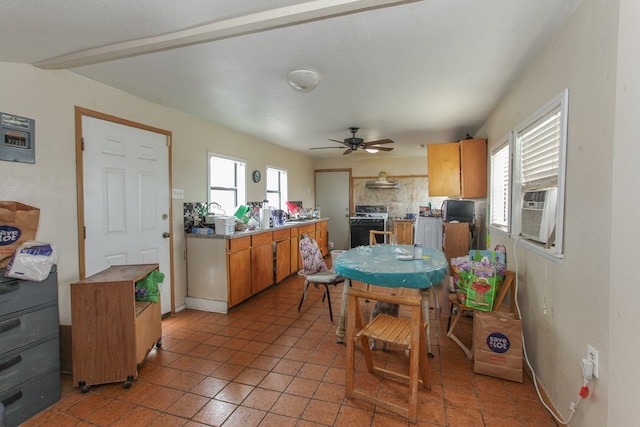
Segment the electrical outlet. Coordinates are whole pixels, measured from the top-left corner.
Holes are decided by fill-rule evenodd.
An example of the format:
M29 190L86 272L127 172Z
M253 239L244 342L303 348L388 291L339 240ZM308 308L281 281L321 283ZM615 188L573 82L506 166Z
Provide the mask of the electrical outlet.
M593 375L594 379L599 377L599 352L593 346L589 345L587 347L587 359L591 361L593 364Z
M177 188L173 188L172 191L172 198L175 199L184 199L184 189Z

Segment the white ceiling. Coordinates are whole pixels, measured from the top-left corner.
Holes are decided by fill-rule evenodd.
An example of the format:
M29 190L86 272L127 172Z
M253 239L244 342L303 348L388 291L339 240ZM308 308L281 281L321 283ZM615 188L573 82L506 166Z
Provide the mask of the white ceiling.
M341 156L345 149L308 150L313 147L340 146L328 140L350 138L349 126L361 127L357 136L367 141L388 138L395 140L393 152L369 154L360 149L349 156L388 156L401 157L425 154L417 145L458 140L479 128L511 85L545 43L556 33L581 0L322 0L311 2L291 0L25 0L0 2L0 62L30 63L46 69L64 68L135 95L312 156ZM292 67L310 67L321 72L321 83L310 93L295 92L286 82L286 73ZM118 43L122 44L96 51L115 55L107 61L93 50L77 54L78 61L69 67L55 57ZM177 39L181 31L211 41L165 49L190 42ZM371 9L371 5L394 2L399 4ZM351 12L352 8L370 9Z

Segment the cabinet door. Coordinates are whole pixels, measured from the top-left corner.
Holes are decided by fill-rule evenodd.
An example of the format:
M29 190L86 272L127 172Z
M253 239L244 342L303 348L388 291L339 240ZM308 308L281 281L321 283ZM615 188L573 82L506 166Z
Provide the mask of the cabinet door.
M278 283L282 280L287 277L291 274L291 269L290 265L291 261L291 244L290 240L284 240L276 243L276 277L275 282Z
M460 173L460 143L454 143L432 144L427 145L428 153L428 176L429 196L458 196L461 194Z
M296 235L292 235L290 242L290 274L297 273L300 264L298 264L299 252L299 238L296 233Z
M228 255L229 287L229 292L228 303L229 307L233 306L243 301L251 296L251 250L248 248L246 249L231 253Z
M394 231L397 237L397 244L413 244L413 222L409 221L397 221L393 224L395 229Z
M448 261L452 258L455 258L468 255L470 247L469 223L444 223L443 250Z
M479 198L487 196L487 156L486 139L472 139L460 141L461 183L461 196L467 198Z
M272 244L271 243L263 245L251 247L251 274L252 278L251 291L254 295L274 283L274 271L273 248Z

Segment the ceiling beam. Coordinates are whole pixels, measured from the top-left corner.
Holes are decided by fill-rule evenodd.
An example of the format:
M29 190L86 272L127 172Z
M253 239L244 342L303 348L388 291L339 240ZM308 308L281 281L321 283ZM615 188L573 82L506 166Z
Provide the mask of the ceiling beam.
M75 52L36 62L32 65L44 69L67 69L156 52L203 43L315 21L376 9L414 2L423 0L317 0L309 2L255 13L199 26L166 34L122 42Z

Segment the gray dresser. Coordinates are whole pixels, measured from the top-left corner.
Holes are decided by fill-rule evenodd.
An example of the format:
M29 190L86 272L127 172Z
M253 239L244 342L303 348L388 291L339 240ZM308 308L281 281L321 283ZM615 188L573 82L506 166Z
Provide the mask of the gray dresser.
M4 423L6 427L16 426L59 400L61 396L57 274L55 265L48 278L42 282L34 282L8 278L4 276L4 270L0 270L0 401L4 406Z

